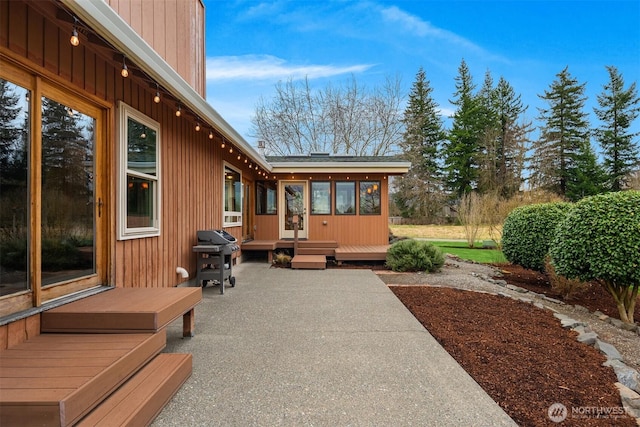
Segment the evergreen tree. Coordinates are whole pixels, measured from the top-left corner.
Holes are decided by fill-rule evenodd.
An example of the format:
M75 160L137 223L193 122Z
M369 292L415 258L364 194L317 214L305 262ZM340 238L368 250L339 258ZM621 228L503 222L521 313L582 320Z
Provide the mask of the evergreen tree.
M459 75L455 78L456 86L455 99L449 101L457 107L453 117L453 123L444 148L444 158L447 183L449 188L457 198L477 188L478 183L479 169L478 163L481 150L481 140L483 129L480 111L482 106L478 97L474 93L475 85L466 63L463 59L458 69Z
M438 112L438 105L432 98L432 89L424 71L421 67L416 76L403 117L403 122L405 129L402 140L399 145L403 152L403 157L412 163L409 172L395 181L397 191L393 197L403 216L425 218L433 220L442 204L443 195L441 172L438 162L438 158L440 147L446 136L441 118Z
M550 89L538 96L548 102L548 108L540 108L539 120L543 123L539 140L533 144L534 153L531 165L532 172L531 177L533 186L549 190L566 198L570 185L580 186L577 165L577 157L585 154L585 150L589 146L589 126L587 115L583 110L586 99L584 96L585 84L580 84L570 74L567 67L557 75L557 79L551 84Z
M529 134L532 128L532 123L523 117L528 107L522 105L521 96L516 94L513 87L501 76L495 91L496 110L498 117L499 129L496 144L495 167L495 189L500 196L509 197L518 191L522 182L522 172L524 168L525 156L529 142Z
M14 160L14 153L16 149L16 145L19 141L21 135L21 131L16 122L22 108L18 105L19 97L12 89L12 84L5 80L0 79L0 170L4 176L9 171Z
M605 185L608 190L617 191L623 189L634 169L640 166L638 142L633 140L639 134L629 132L632 123L640 113L640 102L635 81L625 90L623 77L614 66L606 66L610 80L603 87L603 91L598 97L598 103L601 108L594 108L595 114L602 122L602 126L595 130L595 135L602 148L604 160L603 164L606 175L606 181Z

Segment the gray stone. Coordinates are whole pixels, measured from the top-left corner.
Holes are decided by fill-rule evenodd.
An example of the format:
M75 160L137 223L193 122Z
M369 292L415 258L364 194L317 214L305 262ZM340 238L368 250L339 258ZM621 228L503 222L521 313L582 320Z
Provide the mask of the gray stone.
M602 311L596 310L593 314L598 317L604 315L604 313L600 312Z
M538 302L536 302L535 301L534 306L540 309L544 309L545 307L542 303Z
M622 328L623 323L621 320L614 318L611 317L609 320L610 323L614 326L620 328Z
M622 384L618 382L614 384L617 387L620 394L622 404L627 414L635 418L640 418L640 395Z
M601 314L603 315L598 316L599 320L603 321L607 321L608 318L609 320L609 316L605 315L606 314Z
M628 366L623 362L619 360L608 360L602 364L606 366L613 368L619 382L638 393L640 393L640 374L634 369Z
M561 305L564 305L565 303L561 301L554 298L549 297L545 295L543 298L548 301Z
M586 332L578 335L577 340L588 345L594 345L598 337L596 333L592 332Z
M587 313L590 311L587 308L577 304L573 307L579 312Z
M595 343L594 347L599 350L609 359L622 360L622 356L620 354L614 346L598 339Z
M511 290L521 293L526 293L529 291L525 289L514 285L508 284L507 283L506 287Z
M529 304L533 302L533 300L528 298L518 298L518 300L526 303L530 303Z
M638 325L632 323L628 323L622 322L621 328L632 332L636 332L638 328Z

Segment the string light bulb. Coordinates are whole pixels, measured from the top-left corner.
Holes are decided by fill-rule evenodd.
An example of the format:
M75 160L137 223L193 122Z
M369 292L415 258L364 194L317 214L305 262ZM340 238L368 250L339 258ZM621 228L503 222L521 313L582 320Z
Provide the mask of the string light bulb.
M233 147L230 147L229 152L229 153L233 153Z
M70 39L70 44L75 47L77 47L80 43L80 41L78 36L78 32L76 27L74 24L74 27L73 27Z
M214 137L213 131L211 130L210 129L209 135L209 139L211 139L211 141Z
M176 117L180 117L181 115L181 106L179 105L178 104L177 109L175 113Z
M196 122L195 129L196 132L199 132L201 128L200 125L200 123L198 122Z
M127 78L129 75L128 66L127 68L126 61L126 57L123 56L123 63L121 71L121 75L123 78Z
M224 138L222 139L221 148L225 149L223 148L225 148L225 143Z
M240 160L241 159L241 155L239 154L238 153L237 160Z
M157 83L156 84L156 93L153 99L156 104L160 103L161 100L159 91L159 87Z

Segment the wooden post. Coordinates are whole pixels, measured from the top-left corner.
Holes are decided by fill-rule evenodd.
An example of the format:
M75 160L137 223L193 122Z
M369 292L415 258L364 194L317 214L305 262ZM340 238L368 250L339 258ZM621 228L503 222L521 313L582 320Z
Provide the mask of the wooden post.
M297 254L298 246L298 233L299 219L299 215L295 214L292 219L294 232L294 256L298 255Z

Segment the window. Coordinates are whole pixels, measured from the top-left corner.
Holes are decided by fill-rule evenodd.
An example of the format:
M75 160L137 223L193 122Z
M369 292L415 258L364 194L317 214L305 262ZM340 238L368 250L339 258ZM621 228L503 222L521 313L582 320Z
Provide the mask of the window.
M119 239L126 239L156 236L160 236L160 137L159 124L126 104L120 102L120 160Z
M350 214L356 214L356 205L355 196L356 198L355 182L336 182L335 211L335 215Z
M226 165L225 166L223 183L224 181L224 218L223 216L224 227L239 226L242 224L242 187L241 174L237 171Z
M256 214L261 215L273 215L277 214L277 186L275 182L265 181L258 181L256 184Z
M34 79L36 74L0 59L0 215L0 318L43 304L60 297L105 283L106 279L106 223L103 213L106 173L96 173L96 165L105 164L101 155L104 151L106 110L69 90L42 79Z
M380 181L361 181L359 184L360 193L359 194L359 211L360 215L381 215Z
M311 214L331 214L331 182L311 182Z

